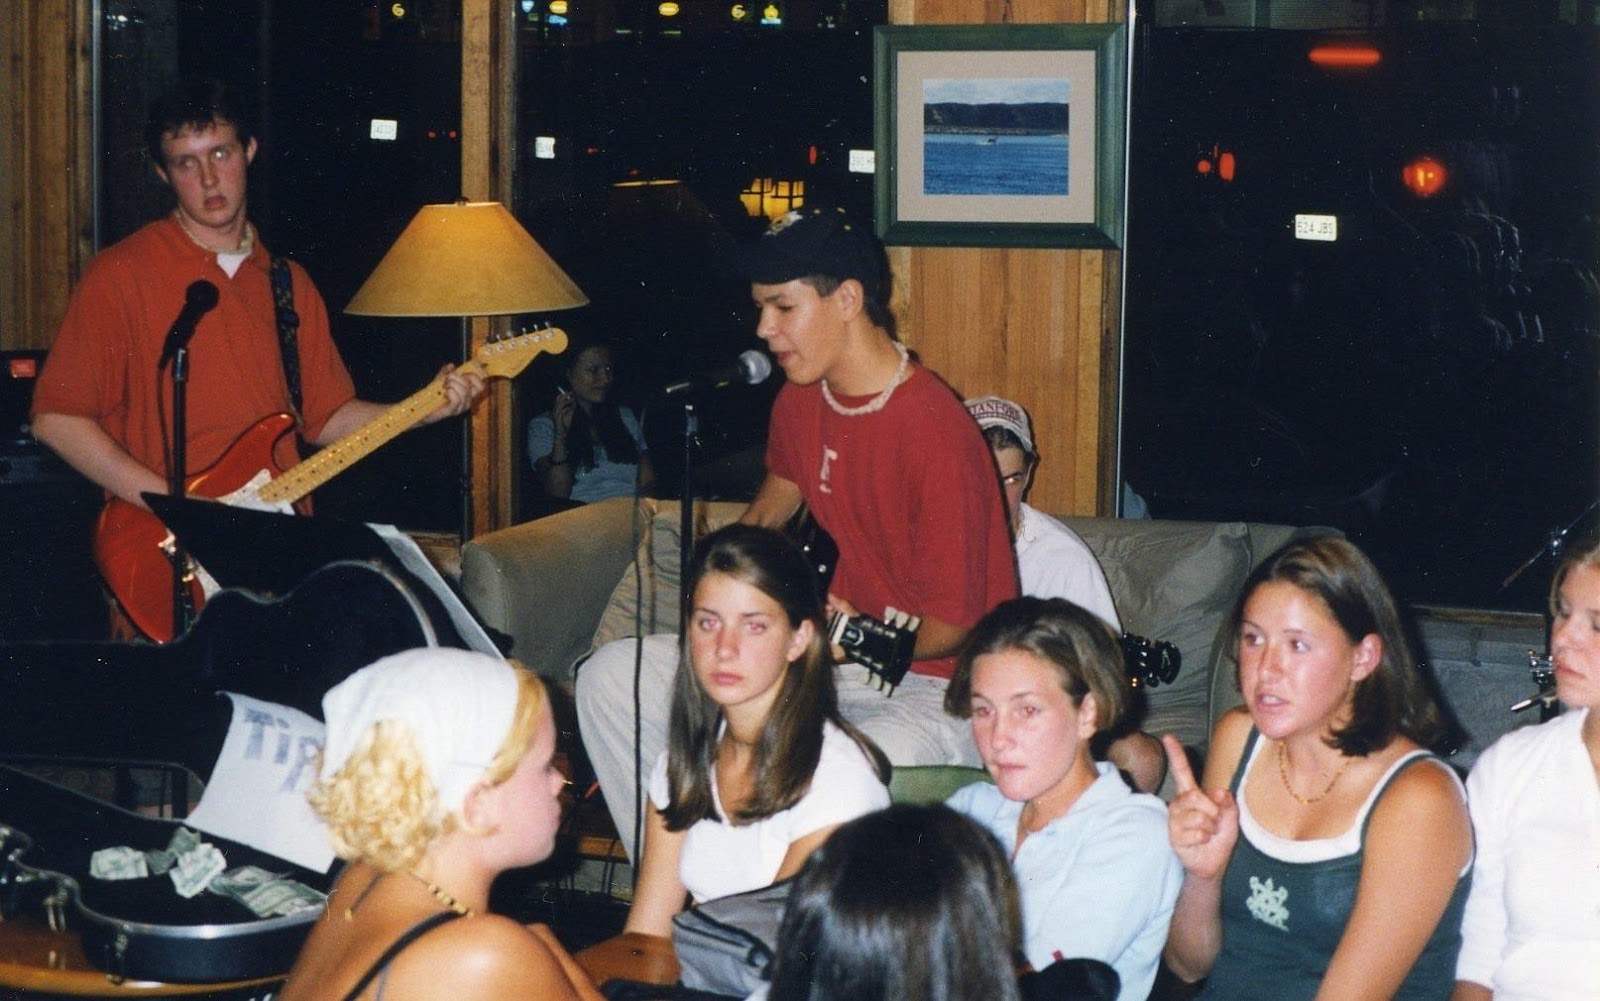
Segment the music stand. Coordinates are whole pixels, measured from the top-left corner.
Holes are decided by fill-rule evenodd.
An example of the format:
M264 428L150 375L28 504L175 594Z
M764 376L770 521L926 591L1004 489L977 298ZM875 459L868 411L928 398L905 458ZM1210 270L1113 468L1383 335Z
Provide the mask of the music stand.
M444 645L456 645L497 656L504 654L412 539L394 527L234 507L211 500L144 493L144 499L192 557L224 588L239 588L273 596L285 595L315 571L337 561L361 561L378 564L404 581L428 607ZM456 635L446 635L452 625Z

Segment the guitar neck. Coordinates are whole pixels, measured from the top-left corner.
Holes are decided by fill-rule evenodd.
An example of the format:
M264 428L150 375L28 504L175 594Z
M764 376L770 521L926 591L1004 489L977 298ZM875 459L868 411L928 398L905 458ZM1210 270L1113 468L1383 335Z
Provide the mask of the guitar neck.
M269 502L295 502L314 491L340 473L414 425L445 402L444 379L440 377L353 432L339 439L265 484L259 491L260 498ZM458 366L458 371L482 371L483 366L474 360Z

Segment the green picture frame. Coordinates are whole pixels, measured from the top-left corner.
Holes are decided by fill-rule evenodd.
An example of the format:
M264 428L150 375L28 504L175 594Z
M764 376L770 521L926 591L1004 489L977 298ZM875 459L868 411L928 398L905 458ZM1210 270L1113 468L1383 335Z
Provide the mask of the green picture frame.
M1127 33L1123 24L1031 24L1015 25L883 26L874 29L875 221L878 234L888 245L1117 248L1123 243L1126 157Z

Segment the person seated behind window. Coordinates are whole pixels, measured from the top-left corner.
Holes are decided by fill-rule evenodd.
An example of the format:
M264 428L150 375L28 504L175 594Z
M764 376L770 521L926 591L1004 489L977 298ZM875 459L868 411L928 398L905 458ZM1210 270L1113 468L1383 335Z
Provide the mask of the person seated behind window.
M1019 933L1015 882L1001 846L976 824L945 806L899 804L841 825L813 855L795 881L780 929L768 1001L1014 1001L1020 998L1014 958Z
M566 780L554 766L555 726L544 686L533 674L493 656L430 647L380 659L332 688L322 701L327 733L318 783L309 794L314 808L327 824L335 852L350 863L335 882L323 919L317 922L277 997L282 1001L328 1001L361 997L464 999L560 998L598 1000L602 997L545 926L526 926L486 912L491 882L502 871L539 862L552 853L560 817L559 792Z
M995 782L978 782L957 791L947 803L983 825L1009 849L1020 887L1024 950L1029 963L1040 970L1061 959L1093 958L1112 965L1120 978L1123 998L1144 999L1152 987L1183 872L1167 841L1165 804L1152 795L1132 792L1111 764L1094 762L1089 747L1096 734L1114 726L1126 703L1127 690L1118 635L1097 615L1063 598L1022 597L1000 604L976 625L947 692L947 710L970 720L979 755Z
M1442 737L1441 718L1407 646L1396 607L1376 568L1358 548L1340 537L1319 536L1290 543L1267 558L1247 580L1237 612L1238 678L1244 702L1216 723L1201 786L1175 736L1163 736L1178 793L1169 806L1169 837L1186 871L1164 955L1170 968L1184 981L1207 980L1201 998L1252 1001L1448 998L1474 850L1464 791L1453 769L1425 749Z
M1043 598L1064 598L1094 613L1120 635L1123 631L1105 575L1089 546L1064 523L1024 503L1039 462L1028 412L1014 402L991 395L964 401L992 451L1007 507L1023 594ZM1154 793L1161 787L1166 775L1166 761L1159 742L1149 734L1136 730L1109 739L1104 755L1126 774L1139 791Z
M632 496L654 480L641 427L633 412L610 398L615 383L611 348L602 342L570 348L562 379L550 409L530 420L527 438L528 454L539 483L547 497L586 503L617 496Z
M1548 722L1516 730L1501 737L1478 758L1466 783L1477 847L1472 888L1465 908L1453 1001L1589 1001L1600 996L1600 872L1595 853L1600 843L1600 788L1596 775L1600 752L1600 572L1600 545L1573 549L1554 577L1551 592L1551 651L1558 697L1565 712Z
M624 930L667 936L687 894L697 902L759 888L795 874L816 847L841 823L888 805L888 763L874 744L840 717L817 577L798 549L775 530L737 524L713 532L699 543L692 566L687 646L690 663L674 676L668 745L652 771L639 882Z

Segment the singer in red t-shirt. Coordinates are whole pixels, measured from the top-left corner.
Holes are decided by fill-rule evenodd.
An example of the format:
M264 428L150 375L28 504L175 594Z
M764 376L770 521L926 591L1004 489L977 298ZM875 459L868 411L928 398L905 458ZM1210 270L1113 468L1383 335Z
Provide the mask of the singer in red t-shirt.
M968 727L944 712L942 702L954 655L971 627L993 606L1019 594L1012 544L991 455L960 398L894 338L888 269L882 247L873 235L833 208L792 211L741 252L738 263L761 313L756 331L788 378L773 408L767 452L768 475L742 520L779 528L804 504L841 549L829 597L830 610L884 618L889 607L920 618L911 672L889 696L863 667L843 662L838 685L842 714L876 742L894 765L978 763ZM634 818L634 642L626 639L601 648L578 672L577 697L581 733L624 844L632 853ZM639 754L648 767L665 745L667 693L676 663L676 643L652 637L644 648L640 676Z

